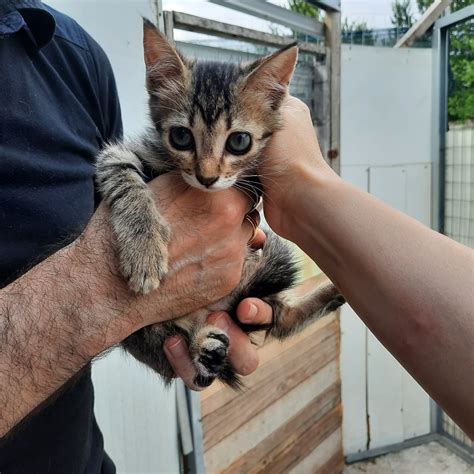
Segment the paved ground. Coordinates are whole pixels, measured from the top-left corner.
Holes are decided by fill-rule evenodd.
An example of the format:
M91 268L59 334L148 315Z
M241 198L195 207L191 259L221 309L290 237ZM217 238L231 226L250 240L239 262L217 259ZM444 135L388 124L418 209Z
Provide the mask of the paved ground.
M474 466L469 465L455 454L445 447L436 442L432 442L421 446L406 449L397 453L388 454L369 461L359 462L346 467L343 474L474 474Z

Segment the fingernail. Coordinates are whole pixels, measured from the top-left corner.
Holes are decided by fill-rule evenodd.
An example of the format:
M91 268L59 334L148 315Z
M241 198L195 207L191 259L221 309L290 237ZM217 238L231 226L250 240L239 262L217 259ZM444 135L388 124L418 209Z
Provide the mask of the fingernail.
M257 315L258 309L256 305L252 303L250 303L249 309L248 311L246 320L249 322L251 322L255 317Z
M229 323L226 315L224 313L219 316L218 316L213 324L217 327L225 332L227 332L227 331L229 327Z
M167 342L166 346L167 348L173 356L174 357L180 357L184 355L185 354L185 350L183 342L180 338L176 337L177 338L172 338Z

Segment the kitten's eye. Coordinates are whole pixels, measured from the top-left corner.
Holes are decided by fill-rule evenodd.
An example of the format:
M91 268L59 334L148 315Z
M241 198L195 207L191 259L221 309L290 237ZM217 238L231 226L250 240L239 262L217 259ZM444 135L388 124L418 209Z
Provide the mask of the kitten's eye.
M170 136L169 134L170 141L173 146L174 147L179 150L187 150L192 149L194 145L194 141L192 133L190 130L184 127L172 127L170 130Z
M250 149L251 145L251 138L249 134L245 132L236 132L229 135L226 143L226 147L227 151L235 155L241 155L246 153Z

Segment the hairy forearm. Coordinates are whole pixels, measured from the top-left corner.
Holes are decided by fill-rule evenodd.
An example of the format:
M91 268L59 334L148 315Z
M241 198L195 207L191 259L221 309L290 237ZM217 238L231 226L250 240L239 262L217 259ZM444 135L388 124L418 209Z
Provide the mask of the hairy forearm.
M249 230L241 224L249 205L244 195L235 190L222 191L222 197L184 187L177 176L165 175L149 183L173 231L169 249L169 269L158 289L146 295L132 293L119 270L109 223L108 207L102 203L79 239L42 262L13 283L0 291L0 437L4 436L8 431L57 390L94 357L142 327L188 314L222 298L233 290L238 283L247 249Z
M92 277L88 261L92 258L80 249L81 243L77 242L58 252L0 291L0 438L37 406L56 391L96 355L117 342L133 330L133 321L113 316L113 311L99 300L97 284Z
M305 196L288 215L294 216L288 227L292 229L290 238L300 245L321 267L338 286L356 312L376 336L429 392L470 434L474 436L474 410L470 410L474 391L474 368L474 351L470 349L474 336L473 292L474 278L474 261L472 251L429 229L405 215L387 206L373 197L354 188L326 170L312 167L303 171Z

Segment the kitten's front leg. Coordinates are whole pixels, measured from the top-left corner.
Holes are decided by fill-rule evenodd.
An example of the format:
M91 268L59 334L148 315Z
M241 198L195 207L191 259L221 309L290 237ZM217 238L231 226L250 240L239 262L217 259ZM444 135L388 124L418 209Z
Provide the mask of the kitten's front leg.
M162 278L166 275L168 267L168 244L170 233L167 223L157 210L151 193L143 178L142 169L142 164L136 154L122 144L114 144L105 148L98 156L96 177L100 192L111 208L111 223L116 242L120 264L120 270L128 282L130 288L137 293L147 293L158 287Z

